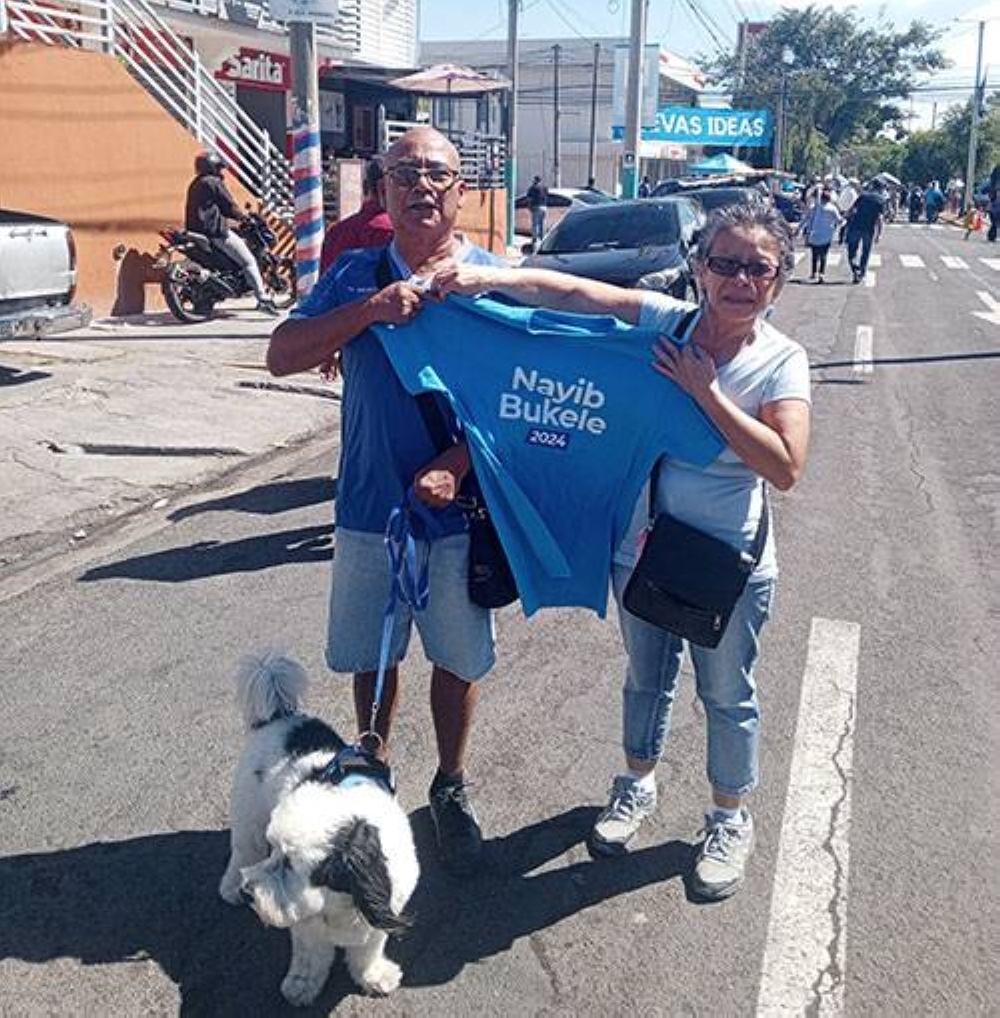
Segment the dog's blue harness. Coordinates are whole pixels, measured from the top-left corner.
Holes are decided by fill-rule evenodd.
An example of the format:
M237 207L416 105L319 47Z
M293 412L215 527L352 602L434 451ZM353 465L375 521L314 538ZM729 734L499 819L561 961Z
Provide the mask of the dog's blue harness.
M374 781L391 795L395 796L395 784L391 768L383 761L377 758L373 752L358 745L347 745L338 751L331 760L317 775L318 779L343 788L355 786L367 781Z

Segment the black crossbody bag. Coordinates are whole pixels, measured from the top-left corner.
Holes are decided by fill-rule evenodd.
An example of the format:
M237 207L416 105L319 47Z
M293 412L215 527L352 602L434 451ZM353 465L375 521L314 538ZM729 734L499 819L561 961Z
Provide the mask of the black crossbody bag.
M650 509L651 526L639 559L624 591L623 605L631 614L700 646L714 649L720 643L736 604L762 555L768 532L768 502L764 487L762 513L752 548L746 553L664 512L654 516L653 504L659 470L658 465L651 480Z
M474 473L470 470L463 482L457 502L465 513L470 537L470 547L468 571L468 590L471 601L481 607L493 609L507 606L519 598L516 582L505 552ZM457 444L435 395L427 392L417 394L415 398L429 436L438 454ZM382 290L394 281L387 248L383 249L376 271L376 283Z
M759 564L767 539L769 514L766 485L762 487L762 514L751 549L747 553L665 513L655 514L655 500L660 470L659 460L650 479L649 508L650 527L639 559L627 584L622 599L624 608L637 617L699 646L715 649L721 641L735 606L750 576Z

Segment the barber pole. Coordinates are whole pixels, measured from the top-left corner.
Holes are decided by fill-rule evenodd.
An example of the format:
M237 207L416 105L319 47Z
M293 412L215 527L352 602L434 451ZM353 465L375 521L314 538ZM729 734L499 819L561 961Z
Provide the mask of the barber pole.
M318 279L324 227L323 218L321 150L319 128L317 123L301 122L293 127L296 259L297 265L297 290L300 298L308 294Z

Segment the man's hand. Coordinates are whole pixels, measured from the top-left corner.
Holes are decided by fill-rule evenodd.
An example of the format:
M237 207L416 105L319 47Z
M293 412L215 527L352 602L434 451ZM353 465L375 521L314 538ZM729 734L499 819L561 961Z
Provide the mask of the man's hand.
M443 508L453 503L458 493L461 483L471 467L469 452L466 443L461 443L445 451L417 473L414 479L414 491L419 499L432 508Z
M389 285L368 299L367 304L373 316L373 321L399 325L407 323L420 311L425 295L421 289L407 282L399 281Z

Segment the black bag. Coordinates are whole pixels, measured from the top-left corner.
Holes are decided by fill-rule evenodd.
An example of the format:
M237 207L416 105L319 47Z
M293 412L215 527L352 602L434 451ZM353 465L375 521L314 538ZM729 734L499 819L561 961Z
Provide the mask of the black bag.
M760 560L766 540L768 527L768 503L764 487L761 520L750 552L744 552L665 513L656 516L646 539L642 552L623 594L623 607L632 614L695 644L709 648L717 647L723 636L736 603ZM650 498L650 516L651 520L660 464L651 477Z
M513 603L519 596L512 570L474 474L470 472L463 483L458 503L465 512L469 530L470 544L468 575L468 592L473 603L485 608L499 608ZM432 393L421 393L416 396L417 403L432 441L440 454L455 443L449 431L440 407Z

